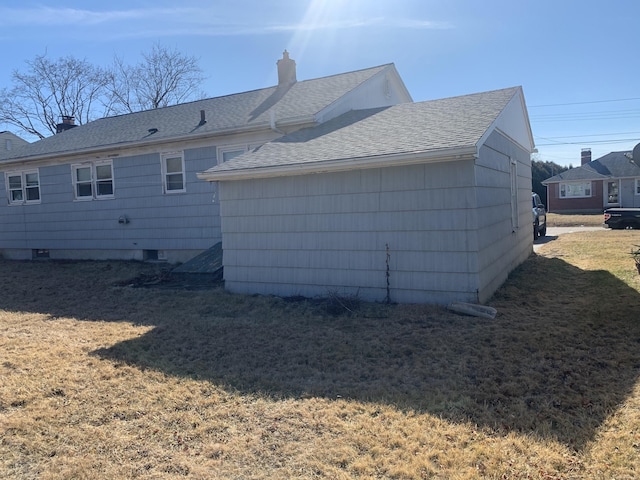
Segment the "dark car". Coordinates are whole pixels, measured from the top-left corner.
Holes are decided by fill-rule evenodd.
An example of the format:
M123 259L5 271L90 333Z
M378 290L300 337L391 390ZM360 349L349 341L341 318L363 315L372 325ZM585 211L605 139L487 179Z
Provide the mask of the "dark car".
M532 192L532 200L533 222L533 232L534 240L540 237L545 237L547 228L546 217L546 211L545 206L542 202L538 194Z
M604 225L612 229L640 229L640 208L611 208L604 211Z

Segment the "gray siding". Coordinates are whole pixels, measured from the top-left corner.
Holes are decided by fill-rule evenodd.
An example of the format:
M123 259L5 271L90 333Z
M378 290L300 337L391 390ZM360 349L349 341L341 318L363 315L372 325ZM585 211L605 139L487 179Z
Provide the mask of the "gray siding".
M305 176L226 182L220 184L225 276L226 287L234 292L285 295L325 296L333 292L378 301L386 298L387 244L390 253L389 266L390 297L392 301L442 303L453 301L477 301L478 283L478 243L473 161L467 161Z
M636 194L636 178L626 178L620 180L620 199L622 207L632 208L636 208L640 207L640 195Z
M163 195L160 153L114 158L113 163L115 198L89 201L74 201L71 163L40 167L41 204L9 206L5 200L0 208L0 252L10 257L30 258L32 249L48 249L52 258L112 258L141 259L143 250L163 250L170 261L183 261L221 240L218 204L213 202L217 185L197 179L196 174L215 164L215 147L185 150L186 193ZM4 173L0 187L0 196L6 200ZM117 221L124 214L130 219L129 224L122 224Z
M509 273L531 254L533 233L531 206L531 167L529 154L495 130L482 147L476 165L476 189L479 224L478 233L479 301L485 302L506 279ZM511 218L511 193L510 164L512 159L517 162L518 208L519 223L518 228L513 229Z

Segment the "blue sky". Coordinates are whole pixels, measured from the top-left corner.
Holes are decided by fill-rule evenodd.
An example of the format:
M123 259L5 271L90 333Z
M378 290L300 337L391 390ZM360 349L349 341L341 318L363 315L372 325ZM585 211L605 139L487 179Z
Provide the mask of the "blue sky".
M298 81L394 62L415 102L519 85L524 89L539 160L579 166L581 148L592 148L593 159L612 151L631 150L640 140L640 2L613 0L607 2L586 0L388 0L139 0L99 2L87 0L41 1L23 0L19 2L0 0L0 37L3 49L0 64L0 88L10 86L12 70L25 70L25 61L45 53L52 59L70 55L107 67L117 55L134 64L155 42L197 57L207 77L202 89L211 97L267 87L276 84L276 63L285 48L296 61Z

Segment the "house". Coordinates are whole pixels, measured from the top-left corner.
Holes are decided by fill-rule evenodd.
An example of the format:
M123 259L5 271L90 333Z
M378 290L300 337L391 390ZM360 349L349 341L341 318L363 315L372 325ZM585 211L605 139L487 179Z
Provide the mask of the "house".
M366 300L411 303L485 302L505 280L510 272L532 253L531 192L531 155L534 145L522 89L518 87L432 101L349 111L328 121L282 136L201 173L199 177L217 183L220 206L225 287L233 292L295 296L354 295Z
M541 183L547 187L547 211L558 213L601 213L604 209L612 207L640 207L640 166L634 162L630 151L612 152L592 161L590 149L584 149L580 166L551 177Z
M196 175L249 150L300 129L320 125L351 110L383 107L412 100L394 65L390 64L306 81L297 81L296 65L286 51L277 63L278 86L125 115L111 117L76 126L70 116L64 116L57 134L36 142L0 150L0 197L7 200L0 203L0 255L12 259L50 258L55 259L110 259L163 260L173 263L183 262L221 241L221 234L217 184L199 180Z
M8 131L0 131L0 152L7 152L19 146L27 144L28 142L20 137Z

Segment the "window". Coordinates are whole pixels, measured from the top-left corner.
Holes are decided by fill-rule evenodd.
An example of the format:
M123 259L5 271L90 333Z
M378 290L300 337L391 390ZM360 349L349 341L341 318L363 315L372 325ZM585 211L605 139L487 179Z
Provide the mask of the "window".
M111 161L102 161L89 163L72 165L72 177L74 189L74 193L76 200L87 200L113 198L114 194L113 169Z
M636 195L640 195L640 179L636 179L635 182L635 193Z
M254 144L248 145L236 145L224 146L218 147L217 153L218 163L219 164L226 162L251 150L258 148L262 144Z
M618 204L619 196L619 186L618 181L609 181L607 184L607 204Z
M14 205L21 204L25 204L40 203L40 195L39 174L38 170L29 170L31 171L12 172L6 173L6 180L9 203Z
M229 146L225 147L218 147L218 164L223 163L228 161L246 152L248 148L245 146Z
M568 198L591 197L591 182L584 182L580 183L560 183L560 198Z
M176 193L186 191L185 183L184 160L183 153L181 152L162 153L161 157L163 177L163 185L164 193Z

